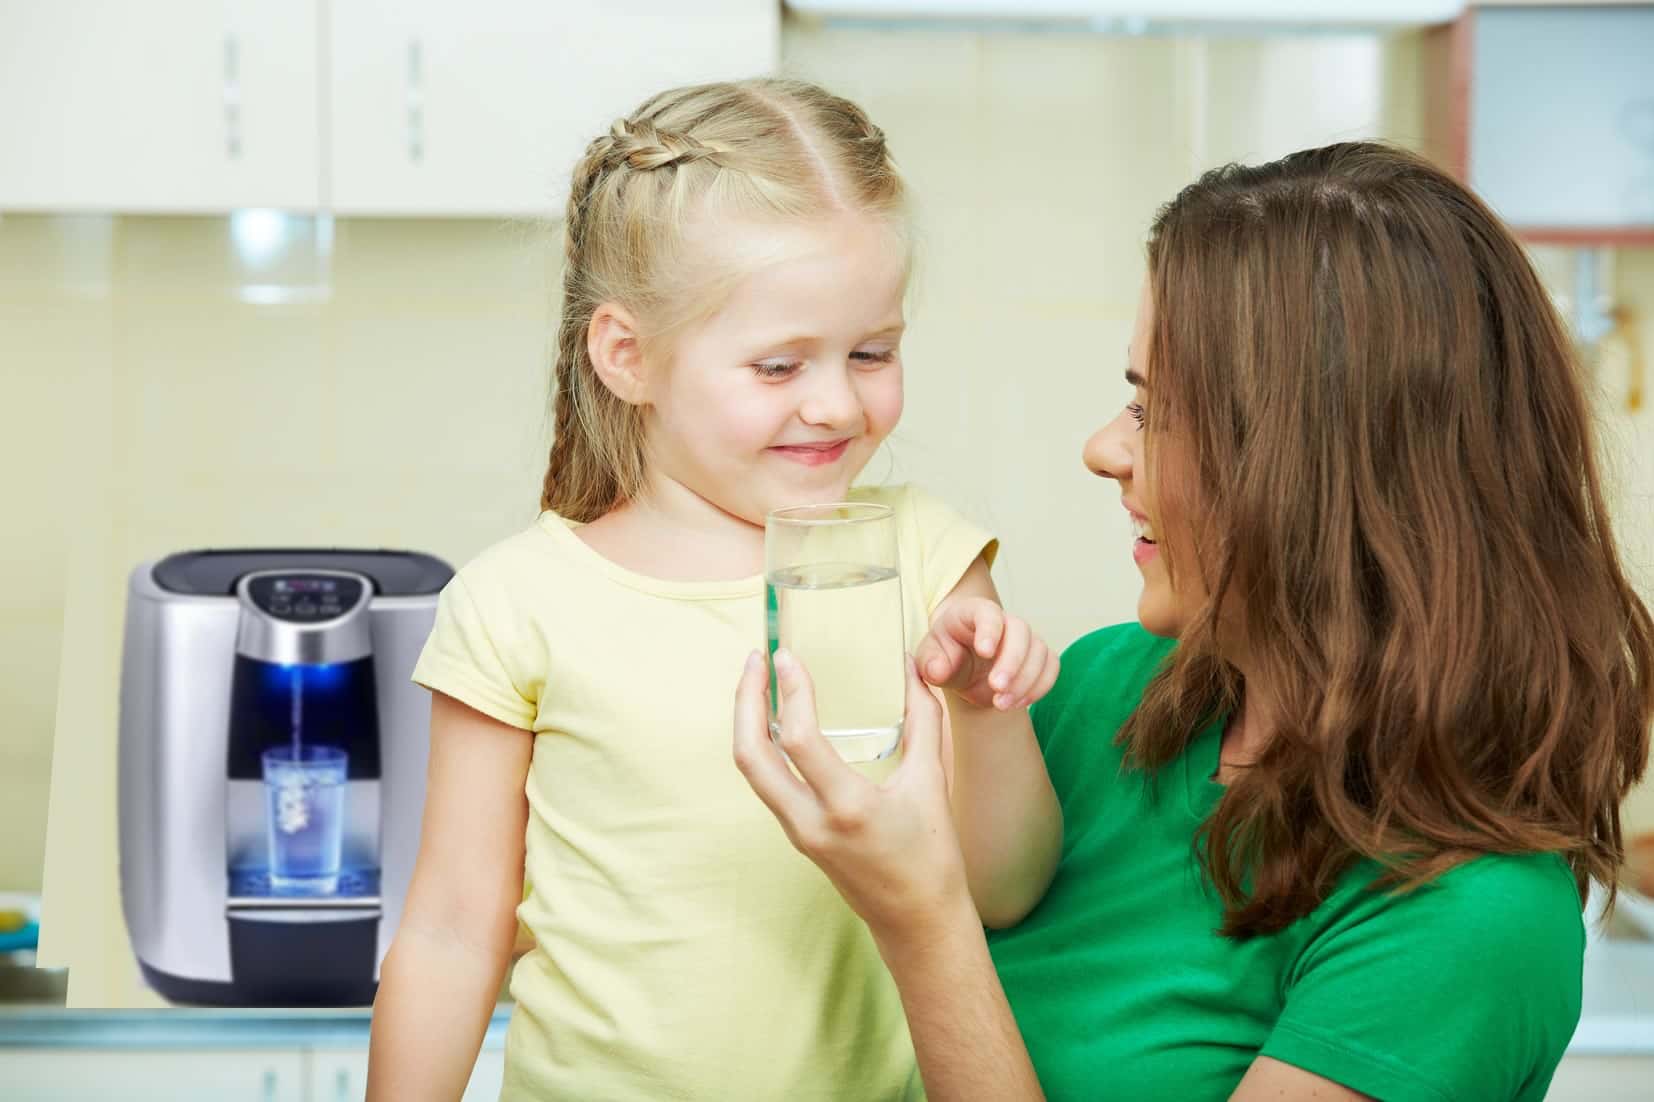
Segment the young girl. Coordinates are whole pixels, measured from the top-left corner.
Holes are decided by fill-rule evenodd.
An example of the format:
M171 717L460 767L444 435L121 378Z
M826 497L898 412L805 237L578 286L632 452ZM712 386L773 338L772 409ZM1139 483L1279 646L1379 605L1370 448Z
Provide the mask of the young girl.
M679 89L656 96L591 144L573 173L556 372L555 434L538 522L470 562L442 594L436 624L413 677L434 692L428 792L419 860L374 1010L369 1097L457 1099L465 1086L521 921L534 943L512 972L506 1099L906 1099L922 1093L898 996L868 932L819 871L797 854L729 759L732 676L765 633L762 573L764 514L779 506L857 498L894 507L909 645L922 644L926 679L944 692L952 723L954 805L972 898L986 924L1014 923L1042 893L1060 848L1060 816L1026 712L1055 680L1056 660L1023 622L1001 613L988 571L995 542L940 502L910 487L852 490L850 484L897 422L903 405L900 345L909 259L902 186L880 132L855 105L800 81L759 80Z

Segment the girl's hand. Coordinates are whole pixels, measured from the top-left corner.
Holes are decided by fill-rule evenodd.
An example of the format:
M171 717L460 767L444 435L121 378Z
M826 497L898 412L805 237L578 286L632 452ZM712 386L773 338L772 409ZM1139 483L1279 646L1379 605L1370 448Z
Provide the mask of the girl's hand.
M1024 708L1045 695L1056 681L1059 665L1058 656L1019 618L1005 612L997 602L980 596L957 596L944 602L933 617L931 628L914 653L918 671L928 683L948 689L973 706L1003 711Z
M773 660L784 707L779 749L768 730L768 677L757 651L747 661L735 696L734 761L757 795L777 818L792 844L825 872L846 901L868 924L883 952L894 944L923 942L924 932L958 915L961 906L973 914L962 855L951 815L941 758L941 706L909 664L902 764L882 783L875 783L845 763L819 731L810 676L786 651L777 651Z

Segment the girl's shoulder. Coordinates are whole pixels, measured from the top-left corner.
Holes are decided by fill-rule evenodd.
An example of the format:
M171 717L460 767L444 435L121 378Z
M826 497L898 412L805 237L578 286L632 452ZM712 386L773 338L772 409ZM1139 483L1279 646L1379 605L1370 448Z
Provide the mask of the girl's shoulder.
M577 539L560 518L550 512L542 514L530 525L483 548L462 564L454 578L477 600L493 598L513 604L525 595L548 587L554 589L579 584L579 558L560 546L559 534L571 541Z

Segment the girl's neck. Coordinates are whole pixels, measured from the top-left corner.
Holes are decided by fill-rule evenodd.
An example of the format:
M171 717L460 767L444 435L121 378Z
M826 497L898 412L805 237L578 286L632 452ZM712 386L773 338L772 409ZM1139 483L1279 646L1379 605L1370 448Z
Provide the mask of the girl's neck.
M576 531L580 538L601 555L635 573L671 581L721 581L748 578L762 573L764 528L726 512L679 483L653 479L638 497Z

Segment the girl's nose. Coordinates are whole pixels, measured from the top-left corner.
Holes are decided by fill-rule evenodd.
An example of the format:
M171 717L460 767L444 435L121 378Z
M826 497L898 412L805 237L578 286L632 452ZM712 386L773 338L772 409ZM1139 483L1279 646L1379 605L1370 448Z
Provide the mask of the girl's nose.
M1133 474L1136 447L1139 436L1135 423L1127 411L1122 411L1116 418L1099 429L1088 438L1081 454L1087 468L1095 474L1120 481L1129 480Z
M862 411L861 403L849 376L849 367L828 368L815 372L814 384L809 389L800 407L800 418L808 424L837 428L853 425L860 420Z

